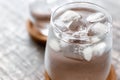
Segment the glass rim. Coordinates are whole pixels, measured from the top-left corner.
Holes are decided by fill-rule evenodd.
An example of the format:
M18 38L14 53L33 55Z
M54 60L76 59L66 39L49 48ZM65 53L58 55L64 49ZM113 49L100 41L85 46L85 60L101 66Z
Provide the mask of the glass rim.
M109 34L107 33L111 31L112 25L112 17L111 16L105 8L97 4L89 2L82 2L76 1L78 2L72 2L66 3L56 8L52 14L51 15L50 23L52 27L58 28L57 27L54 23L54 18L53 18L57 11L62 8L69 5L80 4L82 4L91 5L99 8L102 9L107 16L108 21L109 25L109 29L111 29L103 34L105 35ZM95 36L88 36L89 38L100 37L104 35L101 35L97 36L99 35ZM62 31L58 29L56 30L59 31L61 34L62 32ZM74 7L73 6L73 8L74 8ZM87 8L87 7L86 6L86 8ZM93 9L94 9L94 8L93 7ZM107 24L107 26L108 26L108 25ZM75 38L74 37L74 39L75 39ZM77 39L77 38L76 37L76 39Z
M53 17L56 12L56 11L65 6L73 4L77 4L77 3L81 4L85 3L83 4L88 4L93 5L102 9L106 12L104 13L108 13L106 14L110 17L108 17L110 21L111 24L112 22L112 17L111 16L105 8L97 4L90 2L82 2L78 1L76 2L72 2L66 3L56 8L51 15L51 21L53 21Z

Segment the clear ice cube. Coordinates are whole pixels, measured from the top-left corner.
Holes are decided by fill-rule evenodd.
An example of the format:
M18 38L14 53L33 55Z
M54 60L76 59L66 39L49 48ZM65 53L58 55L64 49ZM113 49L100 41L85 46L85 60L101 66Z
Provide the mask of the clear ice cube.
M90 61L92 58L92 54L93 52L91 47L88 47L83 50L84 59L88 61Z
M105 19L105 14L98 12L96 13L94 13L88 16L87 19L88 22L99 22Z
M81 46L77 45L70 45L65 48L64 49L64 56L69 58L74 59L83 60L82 49L81 51Z
M100 55L104 54L106 48L106 44L103 42L102 42L98 44L93 47L93 51L94 55L102 56Z
M61 40L60 42L60 46L61 48L65 48L70 45L66 42Z
M80 38L80 33L82 32L76 32L71 35L76 38Z
M107 25L100 23L96 23L91 27L90 28L88 31L88 36L89 36L102 35L108 31L108 29Z
M67 10L69 11L64 12L58 19L54 21L55 25L64 32L69 32L69 33L78 31L83 29L85 25L81 20L82 16L78 14L78 13L71 10Z
M62 22L62 21L58 19L58 21L57 19L54 23L61 31L67 33L65 34L71 35L75 33L75 34L78 34L75 32L79 32L80 30L80 33L85 31L86 29L86 24L79 20L74 20L70 22ZM78 35L80 35L79 33Z
M69 22L75 20L81 19L83 17L74 11L70 10L69 10L65 12L60 16L60 19L64 22Z
M82 38L84 37L88 37L87 32L86 30L81 30L83 31L78 31L73 33L72 36L76 38L78 38L82 37Z
M68 25L69 29L69 30L74 31L79 31L80 29L80 25L82 25L82 23L78 20L73 20L69 26Z
M100 40L100 38L96 36L97 37L91 37L91 42L94 43L101 41Z
M65 23L62 21L58 19L59 20L55 20L54 23L62 32L68 31L68 27L70 23Z

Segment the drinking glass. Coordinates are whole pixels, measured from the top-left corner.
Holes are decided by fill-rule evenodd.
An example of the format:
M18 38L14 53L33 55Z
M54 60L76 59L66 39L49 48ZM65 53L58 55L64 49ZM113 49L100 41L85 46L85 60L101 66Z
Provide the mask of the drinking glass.
M109 73L111 65L111 59L112 39L112 30L111 32L112 24L111 25L112 20L111 17L107 11L103 8L98 5L92 3L86 2L71 2L73 3L68 3L61 6L54 11L51 16L49 31L46 47L45 54L45 69L51 79L52 80L106 80L107 77ZM80 19L80 21L79 22L74 24L74 19ZM76 27L76 25L79 25L79 29ZM82 16L78 16L78 14L80 15ZM70 24L69 26L67 25Z

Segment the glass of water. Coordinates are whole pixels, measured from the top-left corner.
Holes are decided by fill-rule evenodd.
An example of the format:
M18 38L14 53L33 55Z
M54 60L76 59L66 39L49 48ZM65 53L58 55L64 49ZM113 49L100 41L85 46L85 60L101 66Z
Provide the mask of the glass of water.
M45 53L45 68L49 76L52 80L106 80L107 77L109 73L111 65L111 58L112 40L112 36L111 32L112 24L111 25L112 20L111 17L106 10L99 6L95 4L86 2L71 2L73 3L68 3L56 9L52 15L51 16L49 31Z

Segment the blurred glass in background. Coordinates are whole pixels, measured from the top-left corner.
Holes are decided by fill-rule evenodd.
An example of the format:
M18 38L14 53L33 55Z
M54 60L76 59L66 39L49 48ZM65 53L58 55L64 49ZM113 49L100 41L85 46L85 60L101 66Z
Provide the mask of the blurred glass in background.
M42 35L47 36L48 34L48 30L50 18L51 13L59 6L66 3L73 1L71 0L35 0L31 2L29 6L30 16L30 21L32 22L34 26Z

